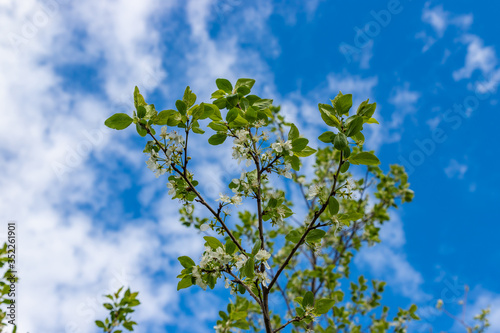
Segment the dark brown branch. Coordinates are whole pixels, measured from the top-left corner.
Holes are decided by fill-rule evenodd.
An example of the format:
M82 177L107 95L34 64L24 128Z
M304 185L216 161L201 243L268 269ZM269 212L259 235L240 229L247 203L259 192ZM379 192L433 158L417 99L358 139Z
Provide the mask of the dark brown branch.
M186 174L177 168L173 162L171 165L172 169L176 172L186 181L189 186L191 191L198 197L198 201L207 208L221 225L228 234L231 239L245 256L247 256L246 252L241 245L234 236L230 230L221 218L219 214L215 212L215 210L210 206L196 189L192 183L188 178ZM167 155L166 149L154 136L148 128L145 128L148 134L152 137L163 152Z
M294 247L270 283L268 288L271 289L281 273L285 268L288 264L291 259L304 241L309 232L313 229L314 225L322 213L324 212L328 205L328 200L321 206L321 208L317 211L316 211L313 218L309 224L306 230L302 236L299 241ZM340 155L339 165L336 173L334 176L334 182L328 199L336 195L336 191L335 190L340 171L340 169L343 164L343 151Z

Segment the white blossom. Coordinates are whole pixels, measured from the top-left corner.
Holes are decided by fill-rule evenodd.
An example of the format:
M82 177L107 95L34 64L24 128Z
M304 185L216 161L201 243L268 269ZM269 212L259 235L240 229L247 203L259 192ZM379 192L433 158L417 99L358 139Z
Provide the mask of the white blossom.
M279 153L283 153L288 152L288 153L291 157L293 154L292 150L291 152L292 146L290 139L284 142L281 140L279 140L279 141L272 144L271 147L274 150Z
M163 126L161 129L161 132L160 137L164 139L166 139L168 135L167 132L167 126Z
M169 188L168 194L171 195L175 196L176 194L176 188L177 184L174 182L176 181L170 180L168 184L167 182L167 188Z
M235 205L240 205L242 204L242 200L241 196L237 195L235 195L231 198L231 202Z
M280 205L282 206L277 207L275 211L276 211L277 215L276 222L281 225L283 226L285 215L286 212L284 206Z
M321 186L317 184L313 184L309 189L308 194L308 200L312 200L314 198L321 192L322 186Z
M198 266L194 266L192 272L192 274L195 279L195 281L196 285L200 286L203 290L206 290L207 286L207 284L203 282L200 271L199 272Z
M257 253L254 258L257 261L264 260L264 261L268 260L271 256L271 254L265 250L264 249L260 249Z
M262 272L256 272L257 280L262 282L263 285L267 287L269 282L271 282L272 281L268 278L267 273L266 271Z
M219 193L219 199L215 200L218 201L220 201L224 203L231 203L231 198L228 196L221 193Z
M236 268L236 272L237 271L242 267L243 267L248 259L245 255L241 254L240 255L236 257L236 261L237 260L235 264Z

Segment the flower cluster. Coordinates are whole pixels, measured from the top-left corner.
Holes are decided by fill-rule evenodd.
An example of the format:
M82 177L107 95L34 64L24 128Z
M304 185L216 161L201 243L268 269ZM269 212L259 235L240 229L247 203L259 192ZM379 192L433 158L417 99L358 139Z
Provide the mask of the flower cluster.
M150 157L146 162L147 166L150 170L154 171L157 178L167 172L167 168L163 166L166 164L161 164L158 162L162 160L154 149L151 149L150 153Z
M236 136L233 141L233 153L232 155L234 159L238 160L238 163L241 163L242 161L246 161L246 166L251 166L252 160L250 153L250 147L248 143L250 136L248 130L240 129L242 130L237 130L235 134Z
M252 173L247 173L243 170L239 179L233 179L229 186L235 194L242 194L245 196L251 195L253 189L257 188L259 186L258 179L254 176L252 176ZM262 175L262 179L266 177L266 175Z
M284 141L280 139L279 140L271 145L271 148L278 153L282 153L283 155L287 154L290 156L294 155L293 154L292 149L292 145L291 140Z
M226 265L231 261L233 257L225 252L223 248L219 247L214 251L211 247L207 246L206 245L205 250L199 265L202 269L207 267L210 263L216 260L219 265Z
M173 176L173 179L169 180L169 181L167 184L167 188L169 188L168 194L172 196L176 196L177 188L177 183L175 179L181 178L179 177Z
M242 203L242 197L236 193L232 198L227 195L220 193L219 195L219 199L215 200L217 201L221 201L223 203L228 203L236 205L241 205Z
M152 147L148 150L150 157L146 162L148 168L155 172L156 178L166 173L169 169L171 164L174 160L176 154L182 154L184 147L184 138L175 131L167 132L167 126L163 126L161 130L160 138L164 139L165 145L165 157L161 158L156 150Z
M277 173L280 175L282 175L287 178L291 179L292 177L291 170L291 166L290 164L285 162L284 167L285 168L277 168Z
M323 186L318 184L313 184L309 189L307 197L308 200L312 200L313 199L320 194L323 189Z

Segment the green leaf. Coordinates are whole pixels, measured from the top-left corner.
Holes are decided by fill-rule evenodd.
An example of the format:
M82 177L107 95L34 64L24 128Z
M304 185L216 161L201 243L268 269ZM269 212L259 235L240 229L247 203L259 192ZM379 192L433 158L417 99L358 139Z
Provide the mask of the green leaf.
M190 275L186 275L188 276L184 276L179 282L177 286L177 291L187 288L193 285L192 280L192 276Z
M348 143L347 138L342 132L339 132L335 137L334 141L334 145L335 149L339 150L343 150L348 147Z
M303 150L299 152L295 152L295 156L296 155L300 157L307 157L315 153L316 151L316 150L308 146L306 146Z
M348 162L344 162L341 167L340 170L341 173L345 173L349 168L350 167L350 163Z
M316 314L326 314L334 306L335 302L335 300L329 299L321 299L317 301L316 300L315 309Z
M257 120L257 113L255 109L251 107L249 107L245 113L245 118L250 122L255 122L253 121Z
M376 107L376 103L368 104L369 100L365 100L367 101L362 102L358 108L357 113L359 116L371 118L373 115L375 111Z
M243 126L248 125L248 121L244 118L242 116L238 115L231 123L237 126Z
M254 255L256 255L259 250L261 247L261 241L259 240L257 240L252 249L252 252L250 252Z
M318 137L319 140L325 143L332 143L333 139L334 139L335 135L334 133L330 131L326 131Z
M217 106L218 105L213 104L209 104L205 103L204 105L205 109L205 112L208 112L208 116L211 120L216 121L222 120L221 112Z
M137 108L137 117L142 119L143 118L145 117L147 112L145 106L141 105L140 104Z
M194 133L199 134L203 134L206 132L200 128L198 123L196 121L197 126L194 126L194 123L192 128L191 128Z
M350 156L349 158L349 162L356 165L362 164L363 165L378 165L380 164L380 160L373 154L368 152L362 152L355 155Z
M285 238L285 239L295 244L299 242L302 236L302 235L299 231L295 230L292 230L290 233L289 232Z
M250 93L250 89L248 87L244 86L241 86L237 88L236 92L243 95L246 95Z
M189 257L187 256L182 256L178 258L179 261L184 268L189 268L195 266L195 262Z
M101 321L100 320L96 320L95 322L97 326L101 328L105 328L105 324Z
M154 104L149 104L144 106L146 110L146 114L145 118L148 119L153 119L157 114L157 112L155 108Z
M233 89L232 85L229 80L221 78L217 78L216 81L217 88L222 90L227 93L230 94L232 93Z
M311 242L319 242L326 234L327 233L323 230L319 229L313 229L315 230L311 230L306 237L306 241Z
M187 107L186 103L185 102L181 100L177 100L175 104L177 109L182 115L186 115Z
M359 133L363 127L363 118L358 116L355 116L355 117L349 124L347 128L346 135L347 137L351 137Z
M184 93L183 97L183 101L186 105L188 109L189 108L196 103L196 96L191 90L189 86L187 86Z
M105 122L105 125L110 128L118 130L122 130L128 127L133 121L131 117L126 114L122 113L117 113L108 118Z
M148 105L147 104L143 97L140 93L139 89L136 85L134 91L134 104L136 109L140 106Z
M164 110L159 113L158 114L155 123L157 125L167 125L169 120L169 118L174 116L174 114L178 114L178 112L174 110Z
M299 137L299 131L297 127L293 124L291 124L290 130L288 134L288 140L294 141L293 140Z
M226 120L228 123L233 121L239 114L239 109L237 108L231 108L226 115Z
M311 291L307 291L302 301L302 305L305 309L308 306L314 306L314 295Z
M302 151L306 147L309 142L309 140L305 138L298 138L292 141L292 151L294 152L298 152Z
M142 124L137 123L136 125L136 129L138 133L141 137L145 137L147 134L147 130L142 126L140 125Z
M226 125L222 123L212 122L208 124L208 127L214 130L219 132L223 132L227 131L227 129Z
M218 99L225 96L225 94L226 94L224 90L220 89L212 93L211 98L214 99Z
M254 79L244 78L239 78L236 83L235 87L236 91L238 88L243 86L249 88L247 89L251 90L255 82L255 80Z
M237 249L237 247L235 243L233 241L229 240L226 243L225 248L225 252L231 255L235 253Z
M235 107L237 106L239 102L239 98L238 94L231 94L226 97L227 102L230 106Z
M225 133L219 133L212 135L208 140L209 144L214 145L219 145L223 143L226 139L227 138L227 134Z
M328 208L331 215L335 215L338 214L340 206L339 203L335 197L330 197L328 204Z
M222 109L226 108L227 104L226 98L220 98L218 99L214 101L213 100L213 104L217 106L219 108L217 109Z
M360 132L358 133L352 137L355 142L359 145L364 143L365 139L364 135Z
M338 96L334 99L332 103L334 108L338 114L342 115L343 114L348 114L350 109L352 106L352 94L347 94L343 95L340 91Z
M211 248L215 250L216 249L219 247L223 247L223 245L217 238L209 236L205 236L203 237Z
M103 305L107 310L111 310L113 309L113 305L109 303L104 303Z
M297 156L293 155L294 156L289 156L285 157L285 161L286 160L290 163L293 170L298 171L300 170L300 160Z
M379 123L375 118L371 118L363 117L364 121L364 123L373 124L379 124Z
M254 260L251 256L250 258L248 258L243 268L243 272L245 276L249 277L251 280L255 276L254 267L255 265Z
M258 109L265 109L269 107L272 104L273 100L269 99L260 99L256 101L251 105L254 107Z
M340 126L340 122L334 114L334 110L332 106L325 104L321 104L321 102L318 106L321 116L326 125L333 127L337 127Z
M249 323L244 320L239 320L230 325L233 327L245 330L249 330L250 328ZM247 314L245 311L245 316L247 316Z

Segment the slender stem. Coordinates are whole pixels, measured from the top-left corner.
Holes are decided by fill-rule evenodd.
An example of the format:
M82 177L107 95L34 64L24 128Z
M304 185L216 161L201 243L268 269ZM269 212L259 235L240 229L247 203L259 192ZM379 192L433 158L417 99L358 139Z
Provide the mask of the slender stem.
M305 318L305 315L304 315L300 317L296 317L290 320L286 323L280 327L273 331L273 333L277 332L283 329L290 324L294 322L296 322L300 321Z
M315 223L323 212L324 212L328 205L328 200L321 206L321 208L317 211L316 211L313 218L309 224L306 230L302 236L299 241L294 247L270 283L268 289L271 289L274 284L282 272L288 264L303 242L308 234L313 228ZM339 165L336 172L334 176L334 182L330 193L329 198L336 195L336 188L338 177L339 177L340 169L344 162L343 159L343 152L341 152L340 155Z
M243 286L256 301L261 307L262 305L261 300L253 292L250 287L246 284L233 273L230 269L226 269L225 272L232 276L237 283Z
M241 245L234 236L230 230L221 218L219 214L208 204L202 196L196 189L185 173L180 170L176 167L174 163L171 164L172 169L180 175L186 182L198 198L198 202L199 202L207 208L221 225L228 234L231 239L245 256L247 256L246 252ZM146 129L148 134L152 137L163 152L167 155L167 152L164 146L160 144L160 143L147 127Z
M270 321L269 310L268 301L269 289L265 288L264 287L263 294L263 298L264 296L263 303L263 310L264 321L266 332L267 333L272 333L271 320Z
M255 142L250 128L248 130L250 138L252 142L253 151L252 155L254 160L257 172L257 178L258 186L256 196L257 205L258 213L258 222L259 236L261 243L261 249L265 249L264 238L263 222L262 205L262 201L261 180L261 176L260 161Z
M257 151L256 143L254 139L250 127L248 130L250 139L252 143L253 153L251 150L251 154L255 163L257 174L257 191L256 196L258 216L258 222L259 238L261 243L260 248L264 250L265 249L264 234L263 224L262 203L262 190L261 188L262 174L260 166L260 160L259 155ZM264 321L266 332L271 333L272 331L271 323L269 315L269 311L268 298L269 290L261 283L261 288L263 292L263 297L261 306L263 313ZM263 262L260 267L260 272L263 272L265 269Z
M188 156L187 149L188 145L189 129L189 120L187 120L187 122L185 132L186 133L184 149L184 162L183 169L184 177L186 177L187 171Z

